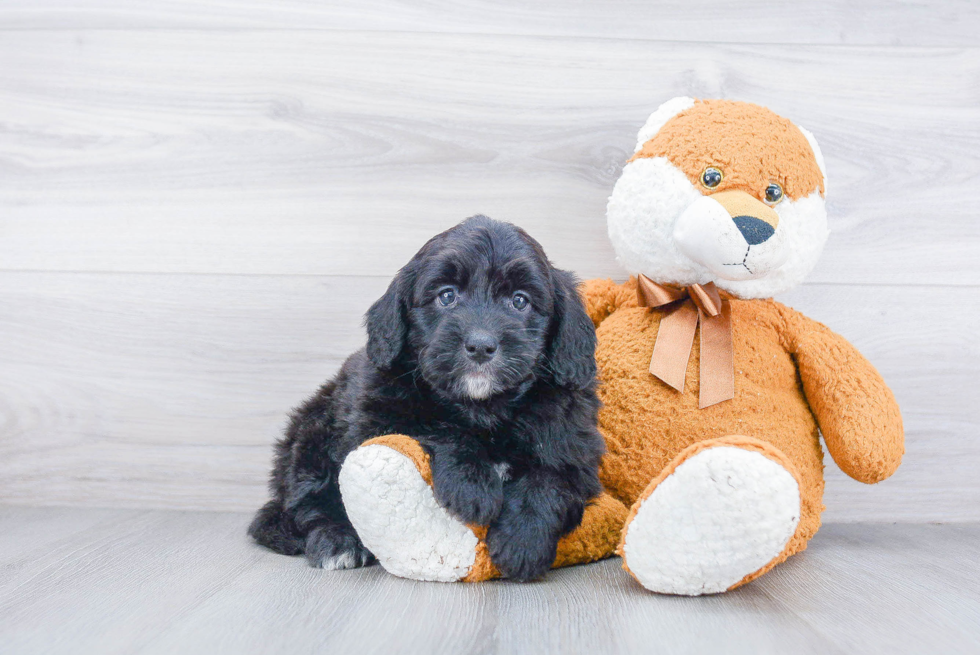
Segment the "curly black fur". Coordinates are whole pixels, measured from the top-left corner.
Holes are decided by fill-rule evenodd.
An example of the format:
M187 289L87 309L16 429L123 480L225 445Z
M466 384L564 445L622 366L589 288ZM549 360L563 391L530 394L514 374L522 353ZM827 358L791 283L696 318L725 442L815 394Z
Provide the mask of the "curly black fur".
M438 501L463 522L489 526L487 539L492 559L504 575L523 581L540 577L551 567L558 539L579 525L587 502L599 494L598 465L605 446L596 426L599 403L595 391L595 332L578 296L574 276L551 266L539 244L517 227L478 215L431 239L394 278L385 294L366 313L368 345L347 360L338 374L295 412L285 436L277 445L270 487L273 499L259 511L248 531L259 543L287 555L305 553L311 565L335 568L365 565L373 561L348 520L338 486L338 474L345 457L368 438L397 432L416 438L431 456L434 492Z

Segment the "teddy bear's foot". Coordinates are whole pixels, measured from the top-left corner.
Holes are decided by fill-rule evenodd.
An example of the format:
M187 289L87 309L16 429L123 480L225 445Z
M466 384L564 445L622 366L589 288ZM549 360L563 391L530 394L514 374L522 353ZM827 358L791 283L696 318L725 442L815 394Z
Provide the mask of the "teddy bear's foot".
M627 520L619 550L624 559L624 567L647 589L661 593L695 595L723 592L754 579L785 558L789 543L799 524L801 506L798 476L793 465L784 454L771 445L753 438L734 436L697 443L682 452L647 488L634 505Z
M340 472L339 483L348 516L362 541L387 571L397 576L418 580L475 582L500 577L500 573L492 563L485 540L487 528L466 525L451 516L435 499L428 456L415 440L401 435L387 435L367 441L348 456ZM605 492L589 504L579 527L559 541L554 567L576 565L612 556L627 515L626 506Z
M467 577L475 562L479 540L473 530L453 517L435 501L427 455L413 439L399 435L388 435L367 441L346 458L339 476L339 483L348 516L362 541L386 570L396 576L427 581L456 581Z

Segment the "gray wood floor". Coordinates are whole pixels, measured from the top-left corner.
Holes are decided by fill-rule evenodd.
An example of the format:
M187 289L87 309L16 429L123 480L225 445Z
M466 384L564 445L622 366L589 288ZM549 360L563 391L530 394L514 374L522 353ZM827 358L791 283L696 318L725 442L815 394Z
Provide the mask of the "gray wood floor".
M497 582L478 585L419 583L391 577L379 567L343 572L314 571L302 559L279 556L250 544L243 533L249 517L241 513L0 507L0 633L3 653L413 653L603 653L610 652L843 653L980 653L980 524L832 524L824 527L807 550L756 582L730 594L690 599L647 594L621 569L619 559L550 573L544 584Z

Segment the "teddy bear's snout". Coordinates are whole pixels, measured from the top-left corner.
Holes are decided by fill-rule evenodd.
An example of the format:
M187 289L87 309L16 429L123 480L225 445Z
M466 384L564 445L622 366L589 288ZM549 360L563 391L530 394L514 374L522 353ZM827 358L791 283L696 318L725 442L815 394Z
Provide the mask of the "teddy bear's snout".
M757 245L763 243L773 236L775 230L771 225L760 219L747 215L739 215L732 218L736 226L746 241L750 245Z
M715 193L708 197L719 203L728 213L748 245L753 246L763 243L774 235L779 222L779 216L772 207L768 206L744 191L732 190Z
M786 262L787 253L778 227L779 218L775 210L743 191L733 190L702 196L688 207L678 218L673 229L673 239L682 253L720 278L728 280L745 280L763 277Z

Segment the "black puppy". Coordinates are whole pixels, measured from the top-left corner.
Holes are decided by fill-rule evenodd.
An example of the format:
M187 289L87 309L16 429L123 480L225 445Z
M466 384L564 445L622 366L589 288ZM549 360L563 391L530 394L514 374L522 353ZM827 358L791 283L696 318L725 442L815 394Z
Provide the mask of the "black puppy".
M431 239L394 278L385 294L366 312L368 346L349 357L336 377L294 413L285 437L278 443L270 487L274 498L259 511L248 531L257 542L286 555L304 553L313 567L352 568L373 562L348 519L337 482L343 459L367 439L394 432L414 437L430 455L435 499L462 522L489 526L487 541L493 563L508 577L525 580L541 577L553 563L558 539L579 525L585 505L601 491L597 470L605 445L596 427L599 404L595 391L595 330L577 294L574 276L551 266L539 244L519 228L478 215Z

